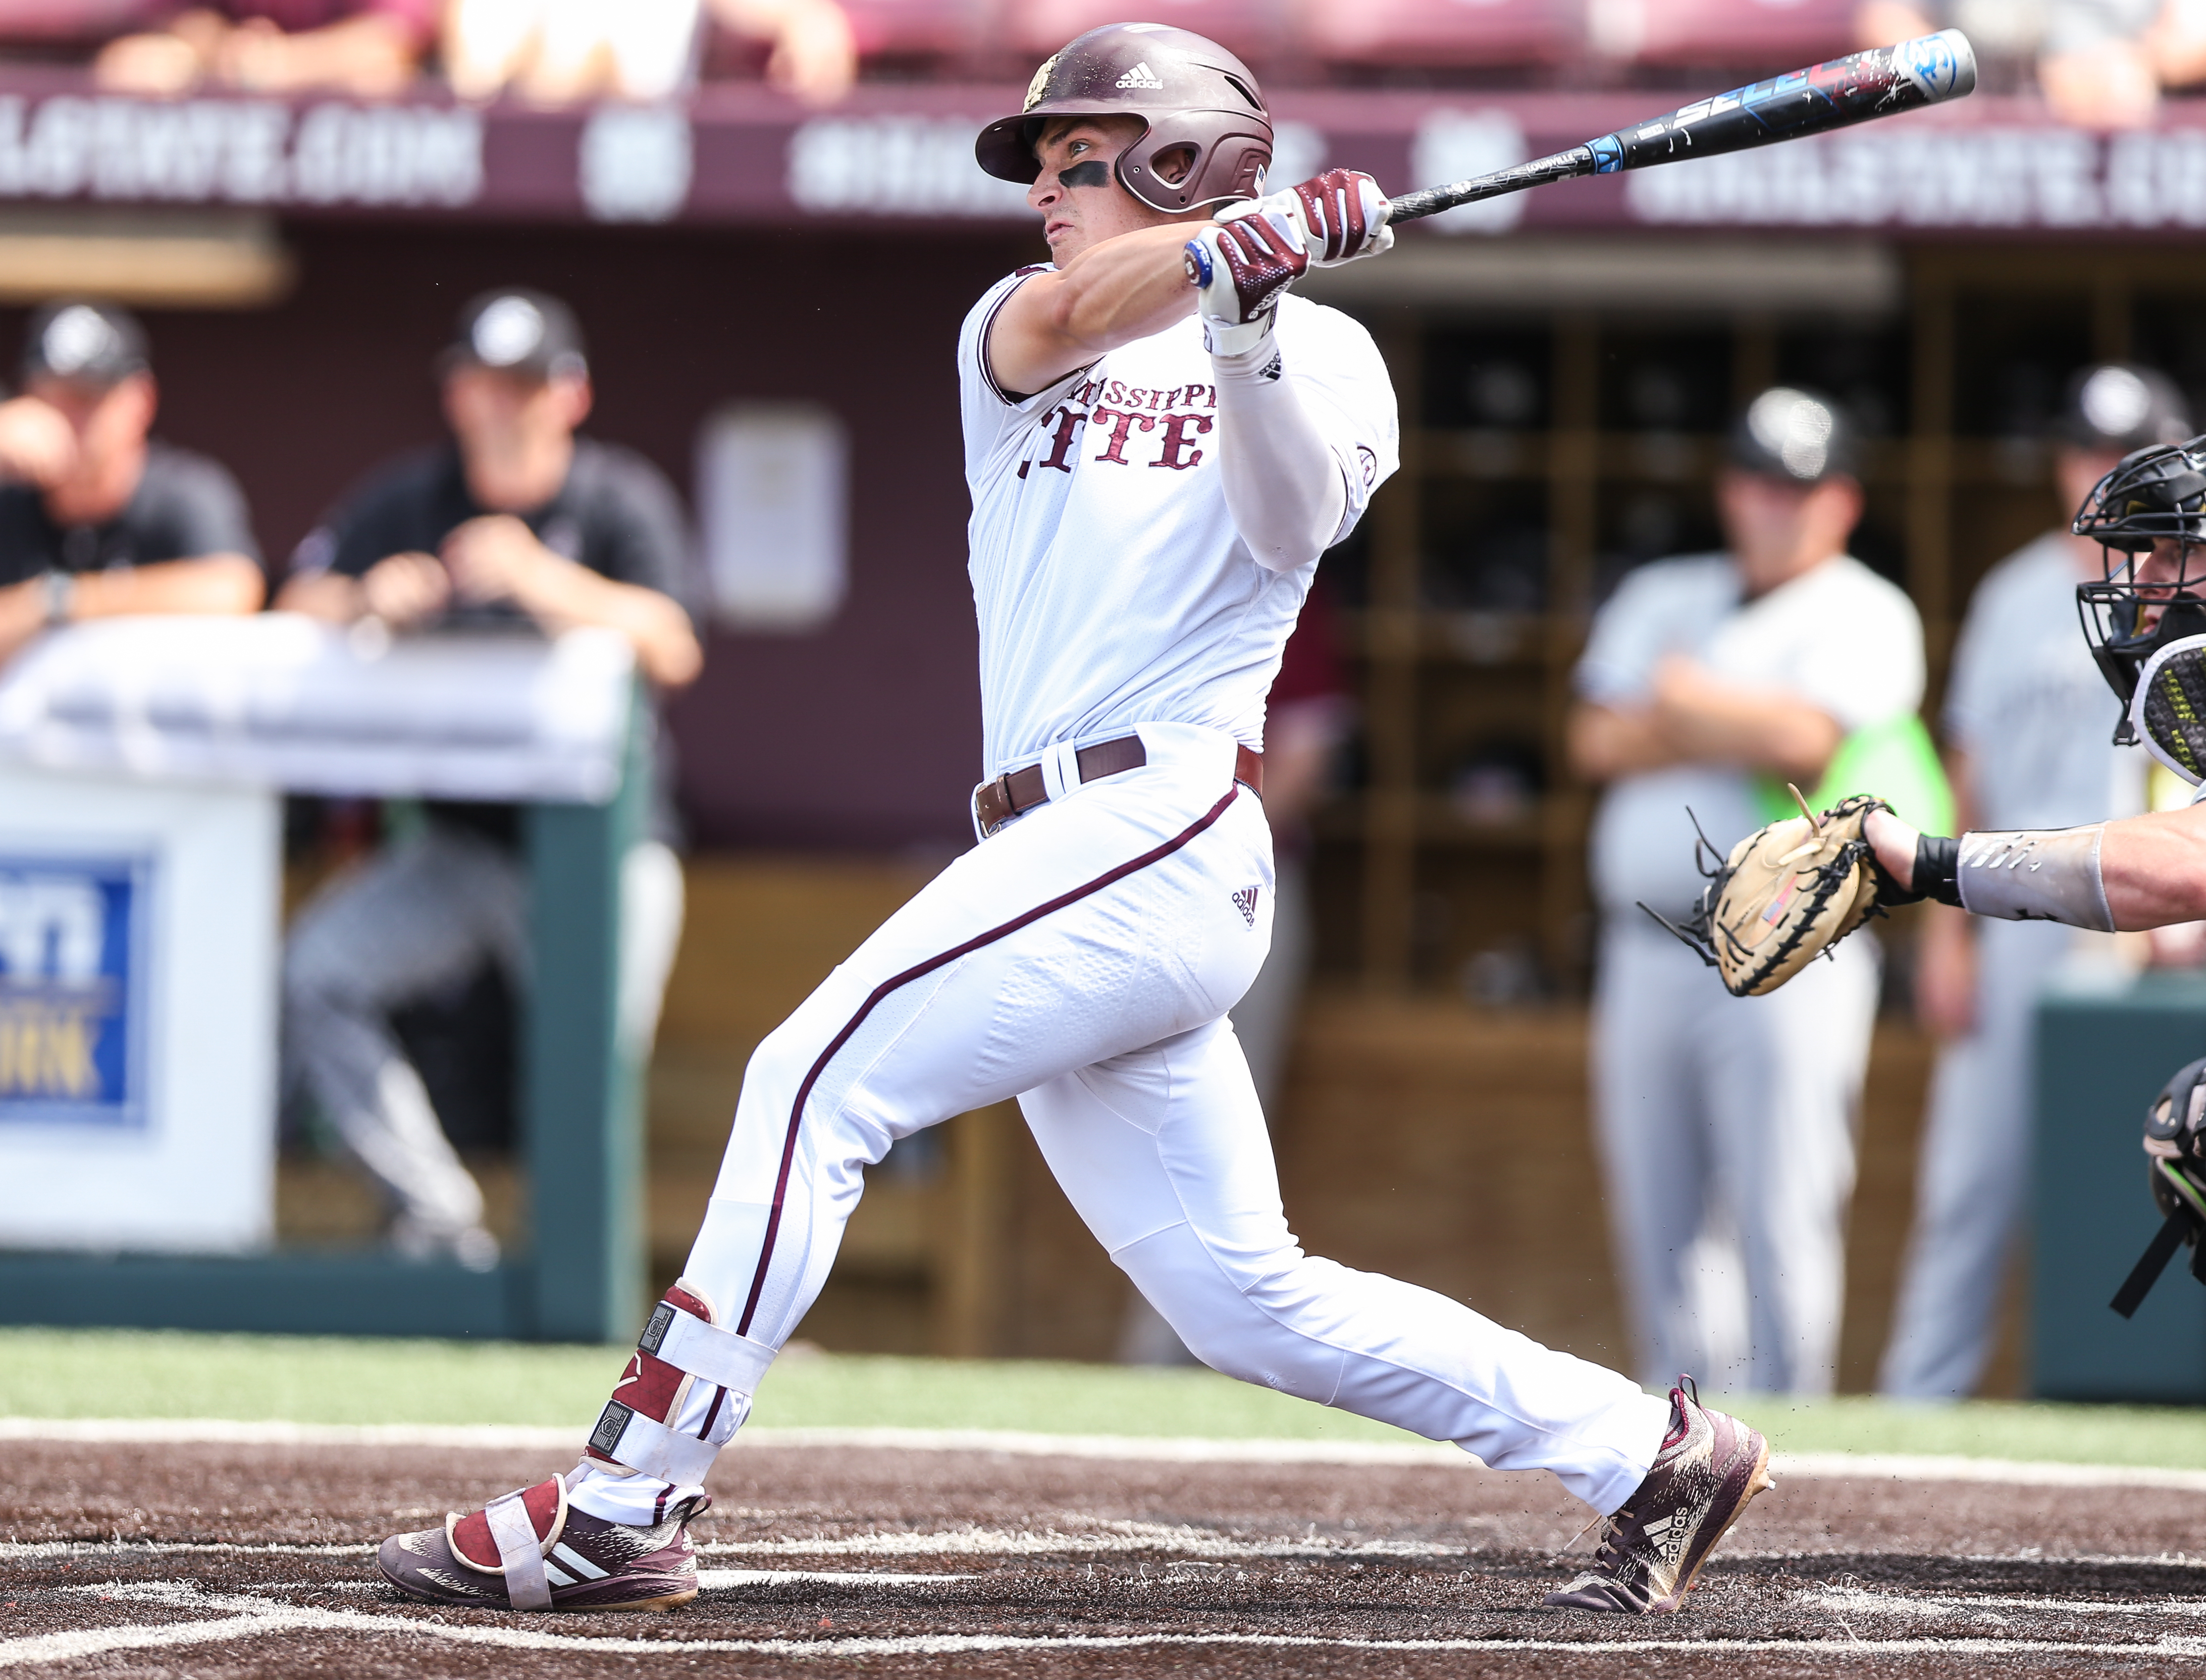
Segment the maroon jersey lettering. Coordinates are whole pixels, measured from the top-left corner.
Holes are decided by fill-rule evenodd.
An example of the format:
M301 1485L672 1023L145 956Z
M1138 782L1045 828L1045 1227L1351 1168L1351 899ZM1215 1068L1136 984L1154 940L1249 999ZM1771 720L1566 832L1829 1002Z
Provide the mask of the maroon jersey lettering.
M1056 411L1057 423L1050 454L1039 465L1069 473L1072 471L1071 453L1078 428L1089 416L1067 404ZM1045 415L1044 425L1048 426L1049 417ZM1025 475L1023 464L1019 476Z
M1098 462L1128 464L1123 451L1131 428L1137 424L1143 432L1154 430L1156 416L1100 407L1093 410L1092 418L1100 422L1106 420L1114 422L1106 449L1093 458Z
M1207 415L1182 413L1166 415L1164 424L1165 434L1159 458L1148 463L1151 467L1183 470L1200 463L1204 451L1193 446L1189 429L1197 437L1211 432L1214 421Z

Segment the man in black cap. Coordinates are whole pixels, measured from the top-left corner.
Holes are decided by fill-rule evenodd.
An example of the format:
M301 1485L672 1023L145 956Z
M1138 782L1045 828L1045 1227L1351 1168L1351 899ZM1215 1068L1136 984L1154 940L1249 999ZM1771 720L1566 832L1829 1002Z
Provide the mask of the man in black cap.
M141 326L128 313L111 306L69 300L35 312L27 328L21 365L22 395L0 405L0 661L45 627L81 618L140 614L251 612L262 602L264 581L244 497L233 477L217 462L148 438L159 399Z
M600 626L626 637L645 676L661 690L686 685L701 665L701 648L684 605L688 544L679 500L662 475L636 454L575 435L593 397L581 331L565 305L542 294L510 289L475 299L439 365L451 441L403 458L371 478L299 545L277 605L342 623L372 618L398 632L438 626L543 631ZM340 882L302 912L290 932L285 962L285 1046L290 1068L392 1202L392 1239L402 1251L488 1266L498 1248L482 1224L481 1193L455 1153L390 1023L395 1011L457 992L492 962L517 988L525 969L526 884L514 807L436 801L422 830ZM621 1028L632 1045L647 1046L682 920L682 881L660 816L660 835L632 852L624 873Z
M1868 731L1910 725L1924 687L1921 623L1905 594L1845 553L1863 504L1847 421L1833 401L1780 386L1746 409L1716 490L1727 551L1652 563L1630 573L1595 619L1568 735L1576 768L1607 786L1592 837L1592 874L1602 917L1593 1060L1596 1118L1619 1269L1643 1374L1695 1370L1717 1391L1829 1391L1834 1375L1843 1280L1843 1223L1854 1177L1852 1126L1879 989L1875 942L1853 940L1774 996L1741 1002L1638 906L1682 920L1704 885L1693 869L1689 807L1720 851L1765 824L1768 788L1815 789L1843 742Z
M2113 746L2104 682L2078 628L2076 586L2103 577L2100 545L2066 528L2097 484L2129 451L2185 440L2194 430L2184 398L2165 375L2143 366L2103 363L2077 372L2049 440L2060 524L1993 567L1974 592L1957 645L1944 707L1943 733L1957 803L1955 831L2056 829L2136 813L2144 805L2144 754ZM1917 1178L1914 1227L1879 1387L1893 1396L1924 1401L1973 1395L1991 1352L1997 1308L2027 1196L2032 1022L2036 996L2055 967L2107 937L2039 921L1984 920L1935 903L1926 906L1915 980L1917 1015L1944 1043L1929 1093Z

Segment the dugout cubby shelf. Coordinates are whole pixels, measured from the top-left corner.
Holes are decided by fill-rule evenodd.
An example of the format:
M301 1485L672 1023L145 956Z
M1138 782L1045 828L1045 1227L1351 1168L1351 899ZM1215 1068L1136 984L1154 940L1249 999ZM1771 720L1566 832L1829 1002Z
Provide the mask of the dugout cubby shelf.
M1476 314L1426 305L1365 309L1401 399L1403 466L1333 569L1361 723L1342 789L1315 822L1321 969L1379 994L1465 992L1495 1003L1582 996L1589 982L1594 928L1583 856L1595 794L1569 777L1561 739L1571 676L1594 607L1633 563L1717 545L1713 489L1729 415L1743 400L1777 380L1816 385L1845 399L1863 423L1866 511L1854 552L1907 588L1924 619L1934 718L1957 624L1982 572L2060 518L2042 434L2072 369L2091 360L2134 358L2167 367L2206 420L2206 282L2193 257L2177 248L1923 244L1901 253L1907 285L1899 307L1874 319L1802 311L1781 297L1723 315L1587 310Z

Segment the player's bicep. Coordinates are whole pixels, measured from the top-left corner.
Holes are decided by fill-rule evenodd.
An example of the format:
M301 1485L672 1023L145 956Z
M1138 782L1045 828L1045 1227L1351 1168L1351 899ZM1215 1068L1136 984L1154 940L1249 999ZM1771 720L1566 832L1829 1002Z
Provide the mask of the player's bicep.
M1094 350L1073 339L1064 322L1062 274L1046 272L1028 277L1002 298L981 328L980 354L989 382L1006 402L1015 403L1043 390L1094 360Z

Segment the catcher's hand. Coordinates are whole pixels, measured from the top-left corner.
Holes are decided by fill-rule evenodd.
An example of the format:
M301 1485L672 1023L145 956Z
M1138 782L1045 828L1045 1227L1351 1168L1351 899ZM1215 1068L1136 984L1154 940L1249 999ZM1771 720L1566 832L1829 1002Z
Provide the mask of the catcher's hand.
M1794 788L1804 814L1769 825L1739 842L1719 867L1701 866L1708 880L1694 914L1682 926L1641 905L1718 970L1727 990L1736 996L1760 995L1777 989L1810 961L1890 906L1913 901L1922 896L1899 886L1879 865L1863 829L1869 813L1892 808L1873 795L1853 795L1816 817ZM1702 837L1696 851L1714 856L1714 848Z

